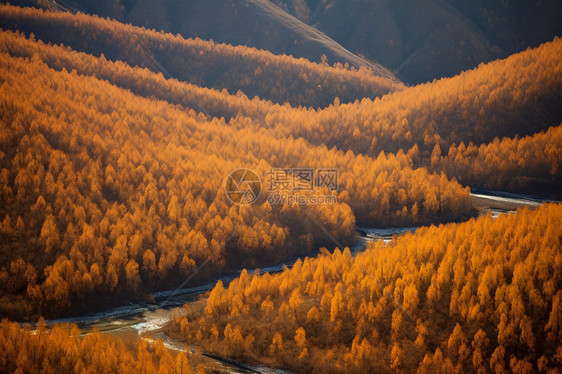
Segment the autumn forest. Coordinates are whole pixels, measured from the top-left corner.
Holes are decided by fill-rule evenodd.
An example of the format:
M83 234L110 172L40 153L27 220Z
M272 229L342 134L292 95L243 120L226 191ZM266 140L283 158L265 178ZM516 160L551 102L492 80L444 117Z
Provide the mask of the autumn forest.
M235 17L258 6L256 17L271 17L282 25L275 33L292 27L295 44L323 41L308 52L322 54L319 59L273 53L253 43L260 38L239 24L240 42L202 39L195 35L169 32L170 23L154 29L135 23L144 9L136 2L114 1L113 7L131 15L125 23L95 7L86 9L82 1L0 3L0 337L0 373L182 373L225 372L365 373L398 372L560 373L562 365L562 204L562 35L556 33L503 58L472 63L472 69L419 84L356 51L351 52L313 27L314 1L242 1L246 6L223 0ZM233 183L243 189L243 202L233 198L231 178L234 170L246 170L259 179L259 193L248 178ZM321 184L321 172L332 171L331 183ZM281 194L307 203L279 200Z

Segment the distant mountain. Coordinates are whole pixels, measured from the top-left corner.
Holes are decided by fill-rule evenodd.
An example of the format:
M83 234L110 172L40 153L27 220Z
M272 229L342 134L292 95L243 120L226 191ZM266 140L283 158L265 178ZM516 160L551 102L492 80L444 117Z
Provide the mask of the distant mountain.
M28 5L39 5L46 7L64 9L109 17L127 23L181 35L185 37L197 37L202 39L235 45L243 45L268 50L273 53L290 55L298 58L302 57L315 62L321 62L324 55L331 64L338 62L358 68L362 66L371 68L378 75L392 79L392 74L382 66L355 55L317 29L306 24L267 0L193 0L189 1L169 0L160 1L150 0L104 0L98 1L82 0L53 1L23 1Z
M271 54L271 52L243 46L232 46L199 39L194 39L133 26L95 16L5 5L0 7L0 28L23 32L47 43L63 44L75 50L98 56L102 56L112 61L122 60L132 66L144 67L172 78L209 88L226 89L233 94L240 90L251 98L255 96L281 104L288 102L294 106L326 107L338 97L341 102L348 102L365 97L379 97L387 93L404 88L403 84L392 78L380 77L369 68L347 69L343 66L333 67L287 56Z
M506 1L424 0L397 1L393 0L235 0L192 0L188 1L170 0L159 1L153 0L65 0L56 2L67 9L107 16L125 22L194 37L239 45L245 45L319 62L325 54L329 63L346 62L353 66L370 66L378 75L390 76L381 65L390 69L403 81L413 84L420 83L443 77L451 77L480 63L502 58L562 35L562 2L558 0L529 1L525 0ZM47 7L48 1L27 0L22 3L40 3Z
M385 0L305 0L309 11L299 11L299 14L309 14L307 21L351 51L390 68L404 81L410 83L419 83L453 75L476 66L480 63L502 58L562 35L562 2L555 0L530 1L522 0L509 1L465 0L413 0L407 1ZM295 14L300 7L294 6L295 0L275 0L285 4L284 8Z

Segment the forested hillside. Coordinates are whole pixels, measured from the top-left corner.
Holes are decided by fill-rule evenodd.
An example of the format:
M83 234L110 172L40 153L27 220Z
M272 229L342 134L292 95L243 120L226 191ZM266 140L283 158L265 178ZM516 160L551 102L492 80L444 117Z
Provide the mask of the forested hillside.
M126 374L151 373L189 374L193 373L193 364L189 361L184 353L177 354L167 349L161 341L153 344L144 341L134 342L138 347L132 348L130 343L96 331L83 336L80 330L74 325L58 325L47 329L43 320L35 329L28 325L21 326L17 323L4 321L0 322L0 373L39 373L52 374L69 373L82 374L89 373ZM204 373L202 369L197 374Z
M382 150L394 153L400 149L407 150L417 144L420 152L430 154L437 143L443 150L461 141L479 144L490 142L496 137L526 136L559 124L562 117L562 108L559 103L562 86L562 40L556 37L552 42L546 43L537 48L513 55L506 59L492 62L454 77L416 86L373 100L367 98L348 104L335 104L315 112L309 110L304 120L293 120L283 113L279 117L273 116L266 122L267 126L276 128L279 134L291 134L302 137L312 142L368 154L377 154Z
M389 128L396 128L399 121L406 127L411 119L422 131L423 123L431 118L439 132L431 136L431 129L426 129L414 140L411 125L394 133L386 127L377 131L389 134L385 142L372 142L368 152L394 152L398 149L408 149L415 165L423 165L456 178L466 185L525 192L536 191L545 196L561 197L555 192L560 191L560 164L562 148L558 128L551 127L548 136L537 134L521 138L521 133L534 134L527 124L534 123L537 131L548 128L562 119L559 107L548 103L557 100L556 92L562 85L556 82L560 68L555 56L559 53L559 40L544 46L545 51L535 50L527 52L526 60L535 62L529 67L524 67L519 60L511 59L480 67L469 75L438 82L425 87L426 93L436 89L443 93L419 102L409 98L419 95L418 87L409 88L403 93L385 99L394 105L366 102L354 106L349 117L334 113L349 113L347 106L341 105L325 111L301 110L286 105L282 106L256 98L251 100L241 93L233 95L164 77L145 68L132 67L120 61L114 62L59 46L51 46L5 30L0 35L5 50L14 56L40 59L55 70L75 70L80 74L98 77L145 97L153 97L186 107L212 117L225 117L228 123L233 117L244 116L246 121L233 120L232 124L257 130L265 127L280 135L297 134L314 143L347 146L358 152L366 150L369 141L351 129L359 127L359 116L365 111L381 115L381 108L387 108L384 116ZM495 75L497 70L527 75L526 88L517 81L506 82L499 79L486 89L480 85L488 75ZM489 101L469 100L474 95L486 96L487 91L503 96L504 100ZM506 98L513 112L511 121L499 121L504 112L499 110ZM468 108L463 111L454 98L454 87L466 87L458 95ZM552 82L551 95L541 93L543 86L536 82ZM462 129L468 134L462 137L448 132L449 128ZM335 133L337 123L345 123L343 134ZM411 90L407 105L396 106ZM476 112L476 105L480 105L479 120L468 114ZM470 138L490 141L487 143L462 141ZM522 111L521 106L528 109L532 106L535 110ZM493 133L503 137L492 140ZM328 112L333 114L326 118L321 116ZM364 131L372 131L374 125ZM443 140L439 133L447 135ZM470 128L478 122L479 127Z
M0 356L0 373L174 373L287 370L300 373L474 372L559 374L562 362L562 204L546 198L562 200L562 21L559 2L428 0L161 0L20 0L17 6L0 3ZM245 269L268 268L273 274Z
M379 74L391 76L390 72L380 65L352 53L317 29L305 23L279 8L272 2L265 0L202 0L180 1L170 0L146 1L126 0L70 1L18 0L19 4L57 11L79 12L106 17L137 26L164 31L173 34L180 34L187 38L197 38L235 45L242 45L267 50L276 54L285 54L315 62L321 62L324 56L332 63L346 63L357 68L362 66L371 68Z
M119 87L127 89L140 96L148 98L155 98L185 107L193 110L198 114L219 118L224 117L228 120L233 117L240 115L259 121L264 121L267 115L282 110L297 110L287 105L280 105L256 97L250 99L240 90L234 95L229 93L224 89L220 91L215 89L198 86L171 78L167 79L160 73L156 73L149 69L129 65L125 62L107 60L104 56L99 58L92 55L76 51L62 45L52 45L27 37L18 31L0 31L0 40L5 52L16 57L40 59L51 68L60 71L64 69L68 71L76 71L79 75L91 76L105 80Z
M142 97L97 78L49 68L37 53L26 59L2 53L0 67L2 107L1 200L1 225L2 241L1 268L2 314L20 318L37 314L56 315L95 306L141 295L146 291L175 285L204 262L207 266L197 272L193 282L202 281L227 269L278 261L297 254L304 254L332 241L319 226L343 243L351 244L355 237L355 221L368 225L416 225L438 220L457 219L471 213L467 189L441 175L431 174L424 169L413 169L411 159L402 153L372 158L313 145L290 137L274 137L263 131L256 132L237 123L251 121L243 117L232 119L230 129L223 120L212 119L188 109L155 99ZM251 207L230 206L223 191L223 182L230 171L243 166L250 167L264 176L271 167L329 167L341 170L337 204L272 206L264 198Z
M356 67L358 56L363 58L360 64L379 62L410 85L456 75L481 63L504 58L562 35L562 3L557 0L530 1L526 0L497 1L479 0L352 0L195 0L179 2L175 0L66 0L62 3L69 9L112 18L124 22L182 35L271 50L275 54L285 53L319 62L324 53L330 62L348 62ZM61 9L48 1L24 0L20 2ZM355 54L355 58L338 52L339 48L345 48ZM304 24L291 19L289 13L301 20ZM280 8L269 11L273 7L271 2ZM327 42L325 34L334 40Z
M0 33L3 47L3 83L2 212L3 251L0 272L4 315L64 314L110 293L117 299L132 290L143 292L173 285L177 275L189 274L210 255L211 263L194 278L195 283L227 269L276 261L332 243L318 227L320 223L344 245L354 241L354 225L416 225L469 215L468 190L442 176L414 167L425 166L476 186L525 190L540 186L546 195L556 192L560 179L561 144L558 127L539 134L534 133L560 123L560 108L555 104L560 88L560 40L452 78L412 88L377 99L345 104L336 103L325 109L300 109L178 81L137 66L48 44L7 30ZM337 205L272 207L264 200L252 208L230 208L222 190L222 181L231 170L246 165L264 174L272 167L333 167L341 171ZM40 19L50 16L70 22L69 16L3 6L3 13ZM359 74L312 64L314 69ZM79 15L80 22L110 22ZM497 136L508 136L504 139L491 141Z
M412 87L374 100L366 99L347 104L335 103L324 109L312 110L271 110L265 121L254 123L255 128L266 127L277 136L299 136L311 142L363 154L378 155L381 151L394 153L402 150L412 156L415 165L432 168L436 171L446 171L448 176L462 179L466 184L474 182L476 186L516 190L522 192L534 191L538 187L542 193L560 198L560 175L557 168L562 158L560 154L562 145L557 137L543 137L542 143L526 142L526 151L510 146L508 140L500 142L499 139L521 137L530 136L560 124L562 120L562 108L559 103L562 90L562 41L556 37L553 41L502 60L483 65L454 77ZM457 159L457 150L467 148L472 150L478 147L488 147L487 155L475 166L479 169L469 170L465 160ZM500 143L496 154L490 153L494 148L491 143ZM447 159L447 168L438 162L443 156ZM537 179L538 171L547 169L544 173Z
M168 325L170 334L215 353L235 358L265 363L299 372L338 373L375 373L397 371L430 373L441 372L556 372L562 362L562 331L559 319L562 314L562 250L561 245L562 205L549 204L532 211L524 209L513 215L502 215L494 220L488 215L464 223L420 228L415 233L396 238L387 245L380 241L371 245L365 252L353 257L347 249L311 259L307 258L279 274L250 275L244 272L225 289L220 280L207 299L186 307L188 315Z
M4 29L19 30L29 35L33 33L37 39L56 44L62 43L76 50L99 56L103 55L111 61L122 60L133 66L146 67L167 77L221 90L226 89L233 93L240 90L250 97L258 96L281 104L287 102L294 106L298 105L319 107L328 105L337 97L346 102L365 97L378 97L392 91L402 89L403 85L393 78L378 76L365 67L355 71L345 68L340 63L337 68L283 55L274 55L270 52L242 46L233 46L195 39L185 39L181 36L132 26L99 17L1 5L0 10L0 27Z
M531 136L523 137L496 139L488 144L483 144L478 147L473 144L467 146L463 143L457 146L453 145L449 149L448 153L440 157L436 154L431 160L433 169L444 171L450 177L455 177L463 184L473 186L481 186L489 189L531 192L541 196L551 196L560 199L562 188L562 125L558 125Z

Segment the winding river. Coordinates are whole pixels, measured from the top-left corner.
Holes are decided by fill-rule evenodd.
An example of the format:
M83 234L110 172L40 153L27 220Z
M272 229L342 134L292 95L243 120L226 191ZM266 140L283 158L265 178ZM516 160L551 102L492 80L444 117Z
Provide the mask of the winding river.
M220 278L226 287L229 282L240 275L239 271L234 273L218 278L207 284L195 287L158 292L153 294L153 301L149 303L135 303L121 306L104 311L85 315L48 321L49 323L66 322L77 324L84 334L88 334L92 329L96 328L102 332L122 336L131 336L147 340L161 339L168 348L174 350L200 353L205 367L215 372L224 373L287 373L287 371L240 363L206 355L193 346L188 347L171 339L162 333L161 329L170 318L181 315L183 311L182 305L197 300L203 294L212 289ZM471 195L474 207L482 214L486 214L489 210L494 218L501 214L511 214L517 207L526 206L531 208L539 206L546 200L530 196L496 191L473 189ZM415 231L417 227L379 228L368 228L358 227L359 237L357 241L350 249L353 254L365 249L369 242L381 240L388 242L393 236ZM259 269L261 273L273 273L282 271L284 266L291 267L299 258L293 258L283 263ZM256 269L247 271L252 274Z

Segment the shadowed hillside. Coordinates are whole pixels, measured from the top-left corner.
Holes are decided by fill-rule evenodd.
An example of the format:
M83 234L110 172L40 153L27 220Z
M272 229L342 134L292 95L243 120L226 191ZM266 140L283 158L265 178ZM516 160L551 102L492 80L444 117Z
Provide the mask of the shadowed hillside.
M317 29L310 26L286 12L270 1L264 0L200 0L180 1L176 0L154 1L138 1L134 0L116 1L62 1L58 2L29 0L21 2L26 5L58 10L78 11L110 18L135 25L182 35L187 38L197 38L235 45L244 45L267 50L273 53L305 58L319 63L324 55L331 64L338 62L359 68L363 66L372 69L377 75L392 78L392 74L382 66L353 54Z
M242 46L237 47L196 39L186 39L182 37L128 25L94 16L47 11L2 5L0 9L0 27L34 34L36 38L56 44L62 43L74 49L112 60L122 60L133 66L145 67L169 77L207 87L221 89L225 88L233 93L240 90L250 97L257 96L280 103L288 102L295 106L326 106L337 97L344 102L363 97L381 96L391 91L404 88L396 80L377 76L367 68L352 71L341 66L333 67L283 55L275 55L270 52Z
M520 0L511 1L421 0L408 1L384 0L331 0L327 1L305 0L308 10L293 0L276 0L285 4L284 8L296 14L308 14L307 22L333 38L350 51L378 62L392 70L399 77L407 83L420 83L443 77L449 77L476 66L480 63L502 58L562 35L562 2L555 0L534 1Z
M330 62L348 62L353 66L371 65L368 61L378 62L392 71L406 83L420 83L443 77L450 77L479 64L510 55L562 35L562 2L555 0L532 1L522 0L507 1L423 0L327 0L250 0L244 1L222 0L161 1L151 0L127 0L113 1L65 0L60 3L71 9L111 17L125 22L181 34L187 37L194 37L267 49L275 53L285 53L319 62L324 53ZM294 15L305 23L292 19L287 13ZM272 3L286 12L272 8ZM317 30L309 28L304 23L311 25Z

